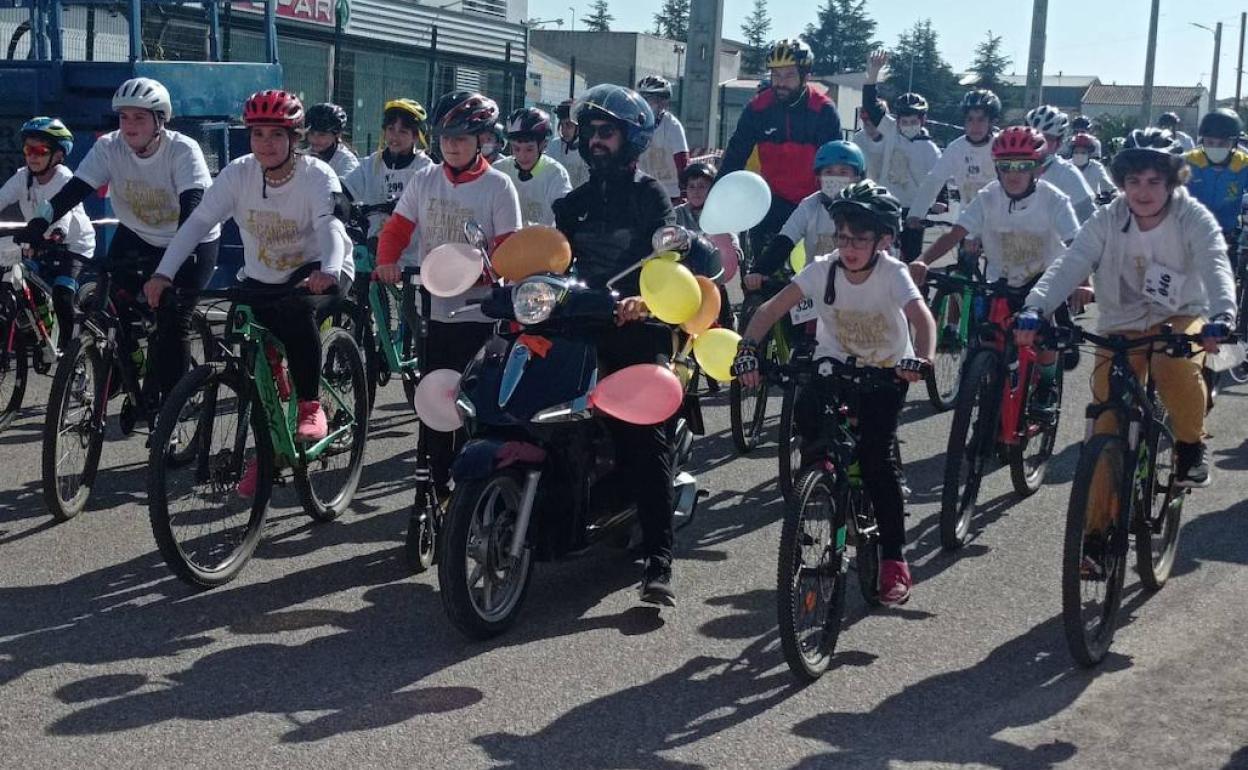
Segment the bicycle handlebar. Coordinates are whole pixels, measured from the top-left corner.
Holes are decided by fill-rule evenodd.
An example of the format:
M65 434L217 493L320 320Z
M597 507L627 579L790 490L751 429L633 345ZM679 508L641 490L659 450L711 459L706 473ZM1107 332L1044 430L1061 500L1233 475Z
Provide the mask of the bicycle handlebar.
M1085 341L1116 352L1126 352L1136 348L1156 345L1160 343L1166 346L1168 354L1175 357L1191 357L1203 351L1183 347L1190 345L1201 345L1204 339L1199 335L1169 332L1165 331L1156 334L1130 338L1123 335L1114 334L1102 336L1076 326L1071 329L1075 342ZM1219 341L1219 344L1232 344L1239 341L1239 335L1234 333Z
M853 358L845 362L826 356L813 359L794 361L776 366L776 370L782 375L795 378L807 375L837 380L860 388L899 387L903 382L898 376L895 368L860 366L855 363Z

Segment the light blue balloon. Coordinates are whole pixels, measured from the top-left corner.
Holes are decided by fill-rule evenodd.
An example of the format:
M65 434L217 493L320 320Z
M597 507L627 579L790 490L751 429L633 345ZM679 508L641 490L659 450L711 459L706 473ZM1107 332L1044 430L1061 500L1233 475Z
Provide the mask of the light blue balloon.
M771 192L765 180L759 175L751 171L741 170L729 174L717 180L711 190L699 220L700 227L706 234L711 235L742 232L755 226L765 218L771 203Z

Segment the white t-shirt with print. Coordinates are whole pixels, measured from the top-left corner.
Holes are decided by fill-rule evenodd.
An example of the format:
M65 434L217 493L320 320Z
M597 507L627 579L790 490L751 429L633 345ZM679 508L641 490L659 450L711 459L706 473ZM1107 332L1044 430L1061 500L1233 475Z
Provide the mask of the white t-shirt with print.
M1094 194L1078 168L1071 162L1059 156L1051 156L1051 160L1046 167L1041 178L1054 186L1068 197L1077 217L1082 215L1085 220L1094 210Z
M808 259L832 253L836 248L835 236L836 232L835 224L823 203L823 193L816 192L803 199L798 205L782 227L780 234L795 243L803 242Z
M577 142L569 144L557 138L550 142L545 153L564 167L568 174L570 183L573 189L585 184L589 178L589 170L586 163L579 153Z
M340 179L344 179L360 165L360 161L352 150L341 142L336 145L335 151L327 163Z
M991 152L992 136L988 137L984 142L978 145L973 144L963 135L950 142L914 194L910 208L912 216L920 217L925 216L935 202L941 190L947 182L952 182L953 188L959 192L960 204L964 208L983 187L997 178Z
M509 156L499 159L492 166L506 174L512 181L518 193L521 208L522 220L525 225L539 224L554 227L555 221L552 207L554 202L566 196L572 189L567 172L559 163L546 155L542 155L532 170L531 177L526 180L520 180L520 170L514 158Z
M463 227L469 219L480 224L491 247L500 236L519 230L522 221L518 196L509 176L490 166L478 177L459 183L452 182L442 164L434 164L421 169L409 180L394 212L415 223L422 247L421 258L438 245L464 242ZM449 312L461 309L469 302L479 300L489 292L488 287L478 286L461 296L450 298L432 297L432 319L444 322L487 322L491 320L477 310L461 313L452 318Z
M114 213L121 223L151 246L167 247L177 230L180 211L179 195L188 190L209 188L212 182L202 150L195 141L175 131L161 129L160 143L154 154L146 158L139 158L117 131L99 137L77 168L75 175L95 189L107 185ZM204 240L209 241L220 237L220 227L212 229Z
M297 156L293 179L277 188L263 184L263 169L254 156L249 154L233 161L222 170L196 210L183 226L191 236L178 235L170 245L156 272L172 277L195 245L191 241L196 230L232 218L239 228L244 254L243 276L263 283L280 284L305 263L320 262L323 270L333 272L331 249L342 253L341 273L353 278L354 269L345 228L334 215L334 194L341 191L339 179L329 166L318 159L304 155Z
M420 170L434 165L432 159L422 151L417 151L412 162L402 169L391 168L383 161L383 151L377 151L360 162L356 169L343 178L343 184L354 201L363 204L378 204L400 199L408 181ZM402 253L399 264L404 267L411 267L418 264L421 252L419 232L416 232ZM389 215L377 212L369 216L368 238L377 237Z
M904 263L888 255L881 255L874 269L862 284L851 284L844 270L837 269L834 304L826 305L824 299L829 272L836 258L811 262L792 280L806 297L813 299L819 316L816 357L829 356L843 362L852 355L861 366L893 367L903 358L913 357L909 326L903 310L912 301L922 299Z
M20 168L0 189L0 210L17 202L24 218L28 221L38 216L39 208L61 190L74 175L63 164L57 166L48 182L42 184L35 180L31 180L29 170L25 167ZM48 230L59 229L65 233L64 245L72 254L92 258L95 248L95 232L81 202L51 225Z
M1080 228L1068 197L1047 181L1039 180L1033 193L1025 199L1011 201L998 180L994 181L981 190L961 213L957 221L971 236L982 240L987 280L994 281L1004 276L1011 286L1021 286L1040 274L1062 254L1066 242L1072 241Z
M653 136L646 150L639 159L638 168L659 182L671 198L680 197L679 174L673 155L688 152L688 145L683 125L669 110L659 119Z
M1142 323L1129 328L1145 328L1175 314L1174 310L1144 291L1146 279L1151 271L1162 270L1182 280L1200 281L1199 275L1182 276L1185 257L1189 250L1185 247L1177 216L1165 216L1157 226L1147 231L1141 231L1133 221L1126 236L1124 269L1119 273L1118 301L1120 306L1141 308ZM1172 294L1177 296L1179 287L1174 287Z

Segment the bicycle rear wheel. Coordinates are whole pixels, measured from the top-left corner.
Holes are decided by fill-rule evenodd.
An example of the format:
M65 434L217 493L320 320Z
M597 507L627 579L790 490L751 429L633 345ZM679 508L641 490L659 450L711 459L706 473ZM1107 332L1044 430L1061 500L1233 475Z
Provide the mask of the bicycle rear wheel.
M932 367L925 380L930 403L939 411L947 411L956 405L963 368L969 352L967 342L959 333L959 320L963 313L970 313L970 308L963 308L963 295L959 293L942 293L937 294L932 304L936 311L937 348Z
M1045 477L1048 462L1053 453L1059 421L1063 381L1063 368L1058 364L1053 385L1054 396L1057 404L1057 410L1048 421L1038 420L1025 413L1021 417L1026 427L1026 432L1016 444L1009 446L1007 455L1010 467L1013 488L1020 497L1027 497L1038 491Z
M104 435L105 414L107 410L110 372L94 339L88 336L71 340L54 373L45 422L41 469L43 496L48 510L57 520L65 521L79 514L87 504L98 469Z
M843 508L837 505L832 476L816 468L806 473L799 484L798 504L787 508L783 523L777 571L777 615L782 649L789 668L798 678L808 682L816 680L828 669L843 623L845 600L847 527Z
M14 420L22 405L26 387L29 362L24 337L20 332L14 334L8 322L0 326L3 331L0 345L6 345L6 349L0 350L0 431L6 429ZM7 350L7 341L13 333L13 347Z
M295 485L305 510L311 517L319 521L332 521L350 506L360 478L366 441L369 410L366 377L359 350L351 335L341 329L331 329L322 336L323 356L320 383L320 402L325 413L330 435L338 436L314 458L301 463L294 470Z
M760 443L766 417L769 385L765 371L758 385L753 388L744 388L738 379L734 378L730 384L729 393L730 427L734 444L740 454L746 454L756 448ZM760 357L770 361L771 344L769 337L760 343Z
M1062 617L1067 644L1074 659L1082 666L1089 667L1098 664L1108 651L1116 630L1116 617L1121 601L1126 562L1126 534L1121 525L1130 514L1130 501L1122 499L1123 475L1127 464L1125 443L1119 435L1095 435L1083 447L1074 477L1067 515L1062 564Z
M941 546L950 550L962 547L968 537L988 456L989 442L995 442L994 430L996 401L995 393L998 386L996 355L989 351L982 351L973 358L961 383L959 398L947 447L945 472L940 519Z
M797 487L802 470L801 465L800 438L797 433L795 412L796 408L796 386L790 383L784 387L779 428L779 443L778 454L779 470L778 483L784 500L789 506L798 502Z
M1177 551L1185 491L1174 484L1174 455L1173 438L1168 428L1158 430L1156 444L1150 447L1149 455L1152 466L1148 475L1136 482L1136 492L1139 497L1136 502L1134 522L1137 565L1141 581L1146 588L1155 591L1161 589L1169 579ZM1158 403L1157 410L1164 410Z
M166 564L180 579L196 587L216 587L234 579L250 559L260 539L272 487L274 454L262 404L250 385L233 364L214 363L199 366L183 377L163 405L151 443L148 478L149 520L159 550ZM255 492L248 498L237 489L252 465L255 469ZM190 454L189 462L170 462L173 456Z
M847 518L853 525L853 540L855 547L855 564L860 591L865 603L870 607L877 607L882 605L879 596L879 579L881 559L881 552L873 507L870 496L864 487L851 485L846 488L846 504Z

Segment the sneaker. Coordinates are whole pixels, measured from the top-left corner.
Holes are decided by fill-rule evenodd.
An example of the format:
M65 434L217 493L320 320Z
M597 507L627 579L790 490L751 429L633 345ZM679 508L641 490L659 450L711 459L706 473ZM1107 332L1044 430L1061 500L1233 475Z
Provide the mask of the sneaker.
M1175 485L1181 488L1203 488L1210 486L1210 471L1207 458L1206 447L1203 442L1192 443L1176 442L1175 446L1176 464Z
M672 572L670 563L658 558L652 557L648 560L644 571L640 594L641 601L652 604L667 606L675 606L675 596L672 586Z
M903 560L883 560L881 563L879 601L886 606L898 606L904 604L909 600L912 581L907 563Z
M238 496L244 498L253 498L256 492L258 477L258 464L256 458L253 457L248 463L241 478L237 484L235 490Z
M319 401L300 401L298 405L297 426L295 436L296 441L306 443L315 442L325 438L328 432L326 417Z

